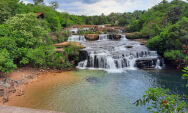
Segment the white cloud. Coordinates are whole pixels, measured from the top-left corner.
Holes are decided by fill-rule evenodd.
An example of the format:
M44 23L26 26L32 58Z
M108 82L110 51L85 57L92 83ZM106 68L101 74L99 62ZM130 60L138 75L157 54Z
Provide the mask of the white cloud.
M112 12L121 12L119 13L127 12L131 12L135 10L142 10L150 8L156 4L157 4L162 0L102 0L95 3L89 4L81 2L74 2L65 4L65 3L60 4L60 8L58 10L64 9L62 8L68 6L71 6L63 11L68 11L70 13L78 15L101 15L99 14L104 13L106 15L110 14Z
M117 12L121 13L128 12L132 12L135 10L146 10L157 4L163 0L90 0L90 2L89 2L86 0L54 0L57 1L59 3L59 7L57 10L57 11L66 12L77 15L99 15L102 13L104 13L106 15L110 14L112 12ZM33 0L23 0L25 4L33 2L31 1ZM50 1L54 1L52 0L44 0L45 2L45 4L49 4ZM167 1L171 1L173 0L169 0ZM185 1L187 0L182 0Z
M25 0L21 0L21 2L25 3L23 4L28 4L32 2Z

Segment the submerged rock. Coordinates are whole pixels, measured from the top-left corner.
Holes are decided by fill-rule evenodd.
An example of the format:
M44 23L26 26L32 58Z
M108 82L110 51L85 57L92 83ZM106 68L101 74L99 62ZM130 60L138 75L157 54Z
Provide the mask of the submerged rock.
M87 82L94 83L94 84L100 81L96 78L98 77L90 77L86 79Z

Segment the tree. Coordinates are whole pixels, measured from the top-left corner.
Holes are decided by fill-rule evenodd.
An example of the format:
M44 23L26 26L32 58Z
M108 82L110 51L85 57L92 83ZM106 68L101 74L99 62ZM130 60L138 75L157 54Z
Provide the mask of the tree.
M33 0L34 4L37 5L41 4L45 1L43 0Z
M19 64L27 64L26 60L27 56L26 55L27 51L29 51L29 48L35 48L44 45L50 44L51 40L49 39L47 26L43 22L43 20L38 20L36 14L30 13L28 14L19 14L14 17L11 18L6 21L3 27L7 29L8 29L6 35L2 38L0 38L0 49L2 48L6 48L11 56L12 60L13 58L15 62Z
M0 0L0 25L2 23L10 17L15 15L16 11L18 7L18 4L19 0Z
M50 7L54 10L58 8L59 6L57 2L58 1L54 1L50 2Z
M164 4L168 3L168 1L167 0L163 0L159 3Z
M0 72L6 73L11 72L14 68L15 70L16 66L13 62L13 60L10 56L9 52L5 49L0 49Z

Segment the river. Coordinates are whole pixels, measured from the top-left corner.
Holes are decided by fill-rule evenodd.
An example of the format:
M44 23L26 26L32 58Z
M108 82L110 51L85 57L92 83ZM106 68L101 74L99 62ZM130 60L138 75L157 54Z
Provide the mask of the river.
M146 90L150 87L156 87L169 88L171 93L176 94L184 94L188 95L186 87L185 88L186 81L181 79L182 72L178 71L163 66L165 66L162 59L155 51L151 51L146 47L137 42L127 40L123 35L121 40L117 41L109 40L107 36L103 34L98 41L91 42L87 42L84 37L74 36L68 39L71 41L81 41L81 43L87 47L83 51L83 57L78 65L78 69L74 71L72 76L78 78L74 81L68 82L62 81L48 85L49 88L44 88L44 86L39 86L30 93L25 102L26 104L22 106L40 109L45 109L57 111L62 111L68 113L148 113L145 106L137 107L133 104L137 99L141 98ZM144 61L144 65L143 65L136 61ZM138 69L139 66L145 69Z
M74 74L69 76L73 76L78 79L73 81L68 80L65 82L64 80L57 82L51 83L54 78L48 82L43 82L47 85L42 85L34 86L32 90L24 95L23 99L25 99L24 103L18 105L18 101L15 104L19 106L28 107L38 109L44 109L58 111L62 111L68 113L148 113L145 106L137 107L133 104L135 101L143 96L145 90L146 90L150 87L155 87L170 88L171 93L178 94L184 94L188 95L187 88L185 87L186 81L181 79L181 72L176 71L171 69L153 70L142 70L139 69L135 70L127 70L121 73L111 73L103 71L89 70L78 70L73 72ZM57 75L56 78L61 75Z

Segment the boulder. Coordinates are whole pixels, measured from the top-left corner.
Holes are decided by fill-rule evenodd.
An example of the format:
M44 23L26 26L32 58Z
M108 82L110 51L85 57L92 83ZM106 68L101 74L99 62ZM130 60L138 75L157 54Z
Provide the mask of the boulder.
M114 40L120 40L121 39L121 35L120 34L112 33L110 34L109 35L109 39Z
M83 61L87 59L88 55L88 52L84 50L80 50L79 55L79 61Z
M155 68L155 65L157 61L157 58L141 58L137 60L136 61L136 67L143 69L148 68Z
M99 34L87 34L86 33L85 38L90 41L95 41L99 39Z
M121 35L117 34L116 33L113 37L114 40L120 40L121 39Z

